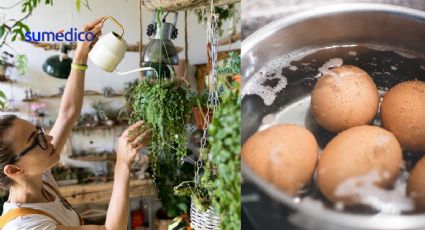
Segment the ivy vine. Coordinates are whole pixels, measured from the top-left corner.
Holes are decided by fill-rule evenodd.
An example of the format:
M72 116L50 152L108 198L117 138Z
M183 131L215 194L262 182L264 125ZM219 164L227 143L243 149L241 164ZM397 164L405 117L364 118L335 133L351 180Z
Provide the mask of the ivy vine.
M218 28L218 32L221 37L223 35L223 31L222 27L224 22L230 19L235 16L235 14L236 8L234 4L231 4L222 6L217 6L213 9L218 16L217 24ZM198 22L205 25L208 19L207 14L204 14L204 12L202 9L198 9L193 11L196 13L198 18Z
M161 79L157 80L147 79L137 81L139 82L130 88L127 94L133 111L130 116L130 123L134 123L141 120L145 122L143 129L150 129L152 132L152 139L149 146L150 162L154 176L161 174L160 167L157 167L159 161L170 159L172 155L177 155L177 166L181 166L183 157L186 156L187 135L186 126L191 110L190 90L184 82L171 79Z
M209 134L208 141L210 143L211 161L215 169L216 175L212 180L213 186L211 193L213 207L220 213L220 223L222 229L236 230L241 228L240 221L241 216L240 203L240 188L241 180L240 169L241 165L240 158L240 150L241 152L240 140L241 136L240 132L241 114L240 116L241 100L239 94L239 85L235 80L231 86L225 87L221 97L221 105L219 110L214 115L212 122L209 126L208 130Z

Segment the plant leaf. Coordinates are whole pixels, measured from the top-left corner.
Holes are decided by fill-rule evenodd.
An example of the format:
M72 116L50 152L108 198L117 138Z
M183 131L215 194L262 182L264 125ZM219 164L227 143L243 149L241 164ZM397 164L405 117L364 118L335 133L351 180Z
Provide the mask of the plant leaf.
M80 13L81 5L81 0L76 0L75 4L76 2L76 8L78 13Z
M28 62L27 56L24 54L20 54L16 56L17 65L17 69L19 73L19 74L23 75L27 72L28 66L27 64Z
M5 27L6 26L2 25L0 27L0 38L3 37L3 36L5 32Z

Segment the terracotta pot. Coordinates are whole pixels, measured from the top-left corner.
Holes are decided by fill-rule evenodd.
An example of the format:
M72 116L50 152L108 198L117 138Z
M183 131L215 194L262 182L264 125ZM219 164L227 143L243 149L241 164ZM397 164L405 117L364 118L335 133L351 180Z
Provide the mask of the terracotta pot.
M235 75L232 77L232 80L237 81L239 83L240 83L241 75L239 74Z
M193 107L192 110L194 114L195 118L195 121L198 129L203 129L204 125L204 116L205 116L207 112L207 108L206 107L202 107L202 112L199 107ZM209 114L209 119L211 122L212 118L212 111L210 111Z

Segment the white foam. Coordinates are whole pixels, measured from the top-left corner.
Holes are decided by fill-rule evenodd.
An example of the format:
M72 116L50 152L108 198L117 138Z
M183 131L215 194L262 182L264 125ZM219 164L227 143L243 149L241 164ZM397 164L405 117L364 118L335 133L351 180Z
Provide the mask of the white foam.
M335 207L336 210L340 211L344 211L344 206L345 206L343 202L337 202L334 207Z
M333 58L328 61L318 69L319 73L313 78L319 78L324 75L329 75L333 77L337 84L341 83L342 79L342 76L339 75L334 72L335 71L330 70L330 68L342 66L343 64L343 59L339 58Z
M356 56L357 54L357 52L355 51L349 51L348 54L352 56Z
M319 68L319 71L324 74L325 72L329 72L329 69L335 67L342 66L343 64L343 59L341 58L333 58L326 62L323 66Z
M267 114L269 115L264 116L262 120L262 123L267 125L268 124L274 123L273 122L276 116L276 114Z
M321 210L323 210L326 208L321 200L317 200L310 197L306 197L301 200L300 204L304 205L310 208Z
M267 64L249 78L245 83L242 88L241 94L242 98L247 95L256 95L260 96L263 100L265 105L269 106L273 103L277 96L280 91L286 87L287 83L287 78L281 75L280 71L284 68L289 66L292 61L297 61L302 59L306 56L319 50L319 48L313 49L309 48L305 48L291 53L286 54L274 59ZM263 85L268 80L276 80L278 83L273 87Z
M263 100L265 105L269 106L273 103L277 95L281 90L285 88L287 84L287 80L286 77L282 76L277 76L269 77L268 78L266 74L261 74L264 76L254 76L251 80L247 82L242 93L242 97L246 96L247 95L256 95L260 96ZM267 79L272 80L276 80L278 81L275 87L267 86L263 85Z
M299 68L297 67L292 65L288 67L290 68L289 69L293 71L295 71Z
M391 64L391 69L394 71L398 70L398 68L396 66L392 65Z
M391 47L378 45L368 45L365 47L378 51L391 51L398 54L403 57L411 59L416 58L417 58L417 55L411 53L411 52L403 50L397 50Z
M352 177L346 180L339 184L335 190L334 195L338 197L345 197L349 196L358 198L359 203L363 204L368 205L378 210L382 213L389 214L400 214L404 211L412 211L414 208L414 203L410 198L405 196L405 191L401 191L400 189L388 190L379 187L374 184L382 179L382 175L378 169L375 169L366 174L360 176Z

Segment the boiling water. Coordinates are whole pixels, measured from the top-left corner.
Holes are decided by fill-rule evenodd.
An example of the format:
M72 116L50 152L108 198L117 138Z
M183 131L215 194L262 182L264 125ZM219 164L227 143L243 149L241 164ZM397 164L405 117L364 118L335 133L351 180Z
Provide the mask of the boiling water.
M409 80L420 80L425 81L425 58L414 54L377 46L349 46L330 47L322 49L312 49L308 52L302 52L297 55L280 57L275 60L255 74L243 88L242 96L256 95L263 99L266 113L262 120L259 130L278 124L297 124L308 128L315 136L322 150L335 135L319 126L315 121L310 109L310 94L316 82L326 70L332 67L343 65L354 65L368 72L378 87L381 97L392 87L401 82ZM401 170L400 175L392 188L388 190L375 187L373 183L364 183L372 186L363 189L359 194L372 194L361 205L348 207L340 203L335 204L328 201L320 192L315 183L314 178L301 192L299 197L294 198L294 202L309 202L313 199L321 201L326 207L340 211L359 213L384 213L388 214L411 213L414 207L411 199L405 196L406 182L409 170L413 168L420 157L417 153L404 152L405 167ZM373 174L356 179L374 180ZM372 124L380 126L379 113ZM348 189L350 184L346 182Z

